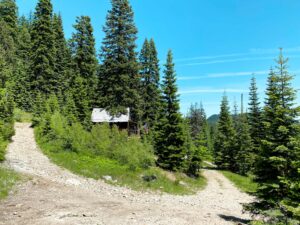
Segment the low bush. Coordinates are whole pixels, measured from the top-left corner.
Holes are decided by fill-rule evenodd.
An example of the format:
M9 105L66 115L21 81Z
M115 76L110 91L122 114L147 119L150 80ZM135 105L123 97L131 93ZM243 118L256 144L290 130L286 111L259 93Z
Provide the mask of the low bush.
M121 165L127 165L130 169L135 170L139 167L144 169L154 165L154 156L152 146L146 142L144 142L137 137L128 137L127 132L119 131L117 127L110 128L108 124L98 125L94 125L91 131L86 131L81 124L77 123L70 125L68 124L67 119L58 112L56 112L48 119L51 121L47 121L47 117L45 117L38 128L38 135L44 139L44 141L55 142L57 147L55 151L63 150L78 153L82 155L97 156L102 156L116 161Z
M11 138L14 134L14 130L13 123L0 121L0 162L4 161L5 159L5 154L6 148L8 144L11 139Z
M5 160L5 152L7 145L11 139L11 138L14 134L14 121L13 116L14 104L10 94L8 94L6 89L0 89L0 162Z
M206 183L205 179L201 175L197 180L180 174L174 174L176 181L169 179L161 169L154 167L154 155L152 147L148 142L137 137L128 137L127 132L119 131L117 127L110 128L109 124L95 125L89 131L85 130L82 125L76 122L70 125L66 117L57 112L51 114L41 117L39 124L35 129L36 140L43 151L53 162L72 171L77 174L96 179L100 179L106 176L112 176L112 181L107 182L117 185L122 185L127 186L136 190L143 190L150 189L175 194L191 194L204 187ZM149 182L143 180L143 176L155 176L156 180ZM181 180L185 185L180 184Z
M3 140L4 139L0 139L0 162L4 161L5 159L5 152L8 142Z

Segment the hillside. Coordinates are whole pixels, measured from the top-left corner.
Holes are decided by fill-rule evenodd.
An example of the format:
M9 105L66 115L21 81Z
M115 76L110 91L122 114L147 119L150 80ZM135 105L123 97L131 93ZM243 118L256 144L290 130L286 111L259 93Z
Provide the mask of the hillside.
M219 115L217 114L215 114L211 116L207 119L207 122L211 125L216 125L216 123L217 123L219 119Z

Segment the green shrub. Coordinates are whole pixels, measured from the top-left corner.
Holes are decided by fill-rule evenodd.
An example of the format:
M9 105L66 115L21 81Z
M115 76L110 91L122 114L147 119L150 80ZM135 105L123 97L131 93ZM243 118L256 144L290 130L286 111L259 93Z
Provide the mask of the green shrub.
M5 151L7 144L11 139L11 138L14 134L14 121L13 116L14 104L11 96L10 93L8 93L6 89L0 89L0 161L4 160Z
M70 170L77 174L96 179L100 179L104 176L111 176L113 180L112 184L127 186L137 190L151 189L174 194L190 194L205 186L205 181L202 177L195 179L175 174L177 180L177 184L168 178L162 170L152 166L154 163L154 155L152 147L146 140L142 140L138 137L128 137L127 132L119 131L117 127L110 128L109 124L94 125L90 131L86 131L82 125L78 123L74 123L70 125L68 119L58 112L51 115L50 122L46 124L42 122L35 129L36 140L43 151L53 162ZM148 182L144 181L142 177L148 175L157 177L156 181ZM44 128L44 124L50 129L47 135L43 135ZM181 180L187 185L180 185L179 180Z
M4 161L5 159L5 152L8 144L11 139L11 138L14 134L14 130L13 123L9 123L1 121L0 122L0 162Z
M3 140L1 137L0 142L0 162L1 162L5 160L5 152L8 142Z
M14 134L14 127L13 123L9 123L1 121L0 122L0 134L4 141L5 140L11 140L11 138Z
M55 141L56 145L60 145L57 149L74 152L91 156L103 156L110 159L115 160L122 165L127 165L131 170L135 170L138 168L147 168L154 165L154 156L152 146L146 142L142 142L139 137L128 137L127 132L119 131L117 127L110 128L109 124L95 125L90 132L85 130L83 126L79 123L75 123L69 126L67 119L57 111L50 117L43 120L38 129L38 134L48 141Z

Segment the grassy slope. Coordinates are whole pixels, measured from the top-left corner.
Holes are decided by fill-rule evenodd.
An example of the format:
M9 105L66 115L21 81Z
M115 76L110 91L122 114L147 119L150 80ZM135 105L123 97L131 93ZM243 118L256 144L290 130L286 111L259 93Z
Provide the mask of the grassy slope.
M223 175L229 179L232 183L242 191L250 194L253 193L255 193L257 189L257 183L254 182L251 177L243 176L227 171L221 171Z
M113 184L125 186L129 187L135 190L152 190L181 195L184 194L192 194L206 186L206 180L202 177L196 179L190 178L180 174L174 174L176 178L176 181L172 181L165 176L163 172L158 168L151 168L147 170L142 170L132 171L126 166L121 165L116 161L99 156L89 156L66 151L57 151L57 149L54 142L46 143L37 138L37 142L45 154L55 163L75 173L89 178L100 179L104 176L108 175L118 182L110 182ZM157 180L150 182L145 182L141 177L144 175L153 175L157 176ZM186 185L179 184L179 181L183 181Z
M0 199L2 199L6 197L13 186L20 178L16 173L10 170L0 167Z

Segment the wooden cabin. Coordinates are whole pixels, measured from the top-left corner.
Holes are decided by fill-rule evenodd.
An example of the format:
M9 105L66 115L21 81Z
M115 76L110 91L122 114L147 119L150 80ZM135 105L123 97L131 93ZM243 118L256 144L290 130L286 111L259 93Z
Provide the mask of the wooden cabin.
M127 130L129 135L139 135L140 133L138 127L130 118L130 108L127 108L126 113L124 114L112 115L106 110L102 108L94 108L92 114L92 118L91 118L93 123L108 123L112 126L115 125L121 130Z

